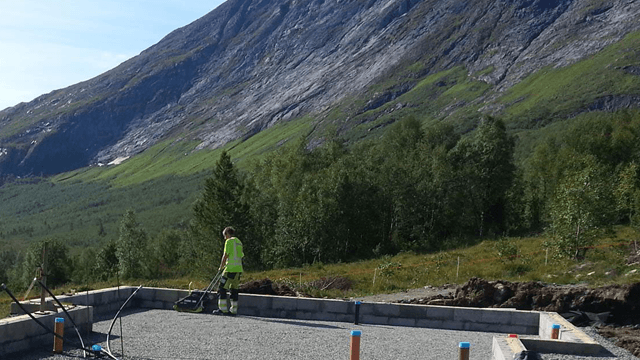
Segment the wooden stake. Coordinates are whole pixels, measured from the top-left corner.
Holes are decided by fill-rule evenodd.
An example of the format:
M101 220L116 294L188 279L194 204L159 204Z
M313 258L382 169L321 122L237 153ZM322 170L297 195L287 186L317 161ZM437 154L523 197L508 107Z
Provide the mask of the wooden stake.
M553 324L552 326L551 339L557 339L559 338L559 334L560 326L559 324Z
M53 352L58 354L62 353L63 349L63 340L64 339L60 338L64 336L64 318L55 318L54 334L58 335L60 336L54 336L54 345Z
M546 249L545 260L545 266L547 266L548 260L548 248Z
M350 360L359 360L360 350L360 343L361 331L357 330L353 330L351 331L350 352Z
M460 342L459 345L459 360L469 360L470 347L470 343L468 342Z

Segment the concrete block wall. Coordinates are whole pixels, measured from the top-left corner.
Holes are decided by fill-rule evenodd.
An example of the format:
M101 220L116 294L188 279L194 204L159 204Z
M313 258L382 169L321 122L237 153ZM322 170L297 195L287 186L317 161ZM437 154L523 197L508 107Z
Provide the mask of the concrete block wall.
M53 348L54 335L47 331L26 315L0 319L0 358L5 358L8 354L27 351L34 348L45 347ZM52 330L54 329L55 318L65 318L65 338L69 339L79 344L80 342L76 334L72 323L63 311L59 309L59 312L48 312L42 315L34 314L34 316L48 328ZM81 335L87 334L91 332L93 323L93 308L84 306L77 306L67 310L78 327Z
M537 334L539 327L539 313L531 311L520 311L508 309L488 309L402 304L376 303L362 303L359 309L359 323L366 324L437 328L441 329L479 331L526 334ZM240 294L239 303L239 314L245 315L266 317L348 322L355 322L355 302L337 300L301 298Z
M72 295L61 295L56 297L62 304L71 304L87 306L92 306L95 318L100 318L115 313L121 307L123 302L135 291L136 287L125 286L118 288L109 288L79 293ZM40 300L36 299L20 303L28 310L32 309L37 310L39 307ZM47 309L54 310L57 308L57 304L50 296L45 299ZM11 314L24 314L17 304L11 303ZM130 303L129 306L135 305L135 303Z
M539 337L535 339L522 339L523 344L530 350L544 352L565 353L583 355L594 355L602 351L602 346L582 331L558 314L554 312L540 312L540 319ZM551 339L551 329L553 324L560 325L559 335L557 340Z
M508 338L505 336L494 337L494 341L492 349L493 355L493 359L500 360L504 360L513 359L518 352L526 350L544 353L552 353L576 355L589 356L596 356L603 351L603 347L586 334L581 330L573 325L557 313L549 312L539 312L540 316L538 336L521 336L517 338ZM553 324L560 324L559 339L551 339L551 329Z
M515 339L494 338L493 358L499 360L512 359L514 354L525 349L535 351L591 355L600 351L601 346L557 314L532 311L521 311L510 309L491 309L380 303L362 303L359 307L359 323L364 324L421 327L468 331L483 331L516 334L520 337ZM355 322L356 304L352 301L245 294L240 294L239 314L248 316L344 322ZM25 314L19 317L0 320L0 358L9 353L32 348L34 344L53 344L53 335L49 335ZM58 297L59 301L83 306L75 309L87 309L89 332L94 316L99 319L113 316L127 298L135 291L136 287L120 287ZM187 290L142 287L128 305L132 308L171 310L175 302L189 294ZM560 340L549 340L551 324L561 324ZM52 329L55 314L47 320ZM73 319L78 323L86 321ZM47 297L47 302L53 301Z

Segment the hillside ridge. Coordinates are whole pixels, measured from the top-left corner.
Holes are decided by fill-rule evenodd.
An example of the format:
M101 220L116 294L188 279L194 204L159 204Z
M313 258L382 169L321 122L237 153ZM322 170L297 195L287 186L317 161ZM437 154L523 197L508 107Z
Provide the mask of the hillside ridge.
M237 139L246 139L276 124L311 116L316 122L331 122L327 115L340 104L362 98L366 105L349 104L350 111L338 118L343 132L359 124L352 121L354 115L379 108L414 88L426 76L461 65L472 79L487 84L488 88L472 101L485 113L500 115L509 105L499 100L502 95L529 75L544 68L564 67L588 57L639 29L640 4L634 1L557 1L523 0L508 2L493 0L474 1L394 0L343 1L303 0L293 1L229 0L198 20L169 34L158 43L117 67L97 77L0 111L0 174L27 175L50 175L135 155L166 139L197 141L195 150L219 147ZM627 99L613 101L599 100L603 109L638 106L637 94L623 94ZM453 100L441 109L440 121L445 119L460 106ZM635 75L633 66L623 70Z

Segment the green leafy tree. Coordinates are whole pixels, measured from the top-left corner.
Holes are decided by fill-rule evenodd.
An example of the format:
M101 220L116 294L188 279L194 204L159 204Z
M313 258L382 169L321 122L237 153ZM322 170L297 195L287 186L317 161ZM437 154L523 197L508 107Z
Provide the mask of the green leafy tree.
M549 139L536 147L533 153L525 162L523 168L523 181L525 182L524 199L527 205L526 216L531 227L535 229L542 228L543 225L550 222L550 210L551 204L560 175L559 165L556 160L560 147L553 139Z
M33 278L40 274L37 271L43 263L43 250L46 249L46 254L44 263L47 279L46 283L50 288L70 282L73 269L72 261L69 257L69 248L59 240L47 239L30 245L25 254L22 267L22 276L21 285L26 287L32 282Z
M179 266L181 262L181 257L183 252L185 232L173 229L170 230L166 229L150 241L147 251L150 256L149 264L152 277L165 277L180 274Z
M620 170L618 174L618 183L614 193L616 200L616 209L624 220L628 221L630 225L636 228L640 227L640 167L634 162L629 163Z
M507 192L511 187L515 172L515 166L513 160L514 141L507 133L504 124L501 120L486 116L472 135L459 141L454 150L454 161L457 165L460 178L459 188L467 202L463 209L467 217L472 221L471 225L476 228L476 235L483 236L486 232L501 233L505 231L505 211Z
M146 276L145 260L146 256L147 235L145 231L137 221L134 211L130 209L126 211L121 221L120 229L116 252L119 264L119 270L123 279L132 278L140 278Z
M19 259L19 255L16 251L12 250L2 250L0 253L0 283L8 284L12 275L12 271L18 266Z
M96 279L96 251L92 248L84 248L79 255L75 256L73 260L74 268L73 273L71 279L74 283L81 284L86 284L92 282Z
M583 257L587 247L591 244L603 227L611 222L614 202L607 168L599 164L594 156L586 155L580 155L573 153L574 167L566 172L557 188L551 210L552 226L555 237L555 245L561 255L575 259L579 259Z

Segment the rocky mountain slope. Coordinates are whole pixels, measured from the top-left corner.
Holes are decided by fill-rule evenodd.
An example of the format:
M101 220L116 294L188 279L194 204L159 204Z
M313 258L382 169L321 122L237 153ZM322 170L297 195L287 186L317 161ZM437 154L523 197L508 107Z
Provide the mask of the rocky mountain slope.
M349 103L340 120L341 132L358 125L351 117L381 107L415 88L424 77L461 66L469 78L486 85L486 89L464 103L474 103L482 112L499 114L509 105L499 101L500 95L540 69L564 67L593 55L640 29L640 2L632 0L557 0L475 0L229 0L210 13L189 25L174 31L158 43L114 69L87 81L41 96L35 100L0 111L0 174L27 175L52 174L134 155L165 139L196 141L195 150L218 147L237 139L245 139L275 124L307 117L320 124L337 120L328 116L331 110ZM638 94L616 94L587 105L614 110L620 107L636 107L640 101ZM458 106L455 98L440 109L440 120L446 120ZM638 76L640 66L627 66L619 70ZM424 98L416 101L431 102L434 98Z

